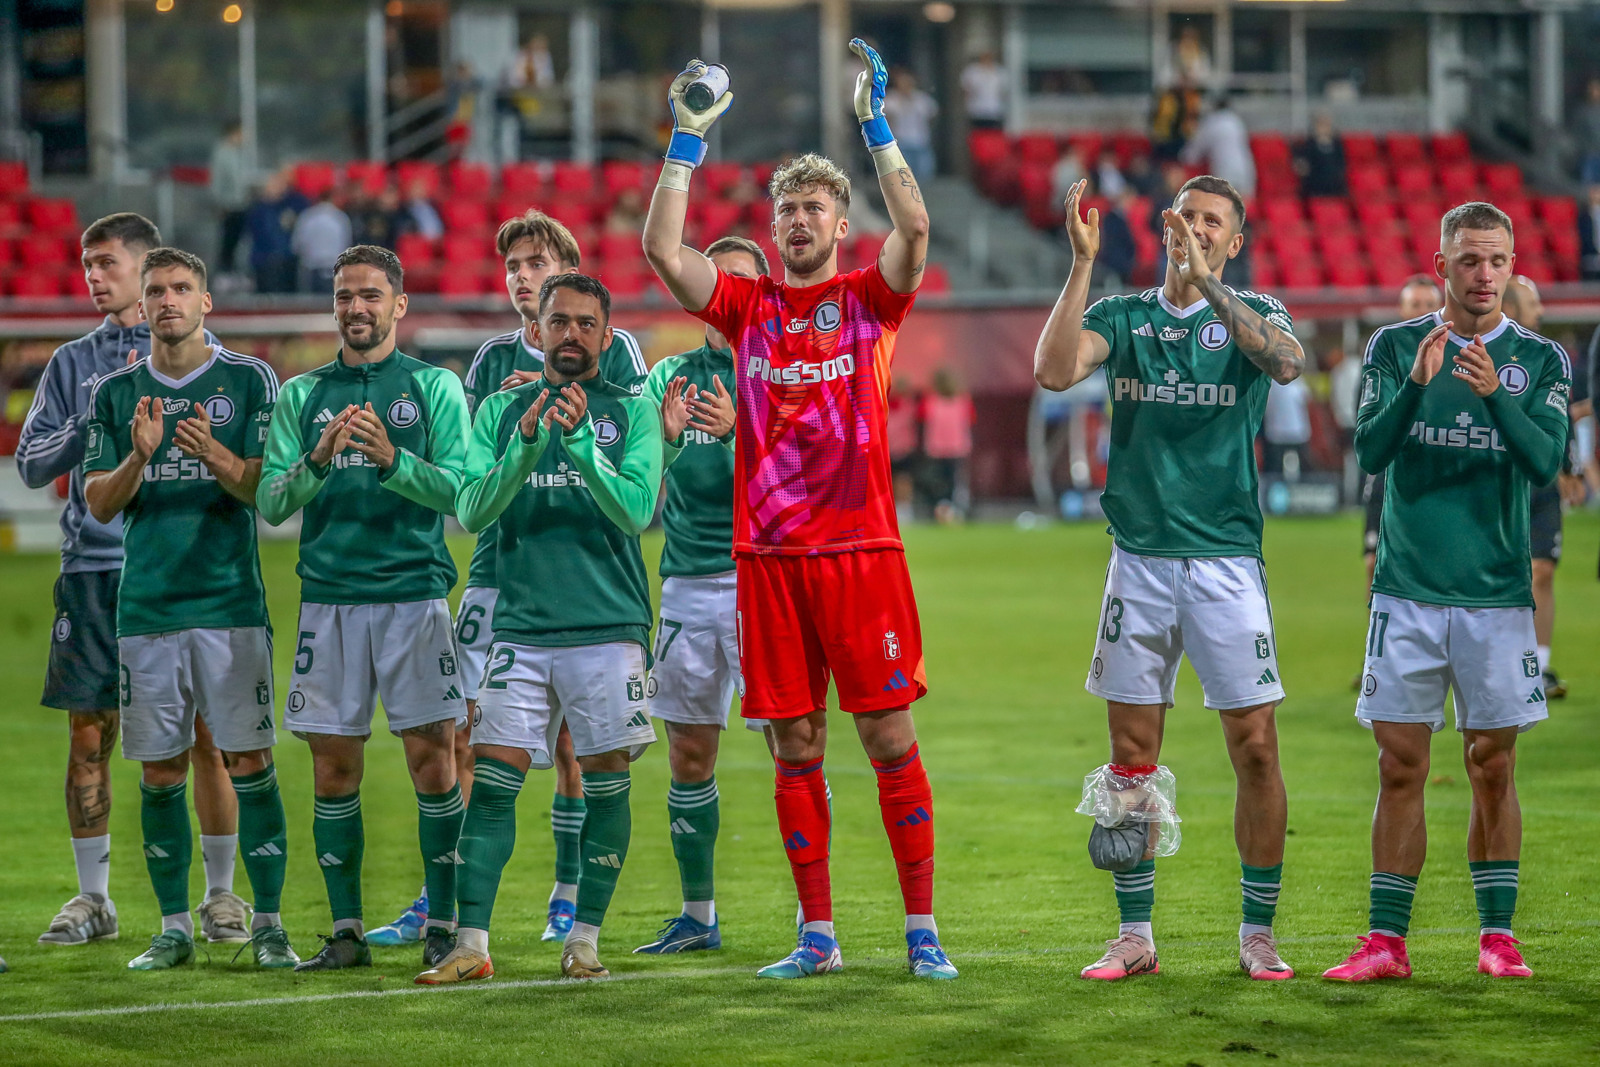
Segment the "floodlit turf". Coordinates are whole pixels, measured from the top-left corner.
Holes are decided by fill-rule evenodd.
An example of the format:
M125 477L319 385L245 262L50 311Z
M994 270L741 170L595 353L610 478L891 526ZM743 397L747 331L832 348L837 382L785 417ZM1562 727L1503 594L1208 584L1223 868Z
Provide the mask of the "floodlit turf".
M1364 927L1375 748L1350 715L1364 632L1358 519L1271 522L1266 544L1287 700L1279 716L1292 826L1278 924L1284 956L1300 973L1292 983L1249 983L1235 966L1239 874L1231 834L1232 781L1218 728L1186 667L1166 738L1186 826L1181 853L1158 864L1155 924L1163 974L1105 986L1076 977L1116 928L1110 877L1087 864L1087 818L1073 814L1083 774L1105 760L1104 710L1082 690L1109 542L1099 527L916 529L906 537L925 625L932 694L917 710L938 816L937 914L960 981L916 983L906 976L899 900L867 761L842 718L827 770L835 792L834 885L845 972L795 983L757 982L752 972L792 948L793 891L772 815L770 763L756 734L729 730L718 772L723 808L717 884L725 950L679 957L629 956L679 904L665 816L666 758L658 745L636 767L633 843L601 944L616 981L581 986L555 982L559 947L538 943L551 876L550 775L531 774L520 807L520 844L503 881L491 944L498 977L460 989L417 991L420 948L376 950L372 971L327 975L258 973L223 949L176 973L130 973L123 967L156 929L155 905L140 856L135 764L116 763L112 887L123 920L121 942L48 950L33 940L74 886L62 812L63 715L36 707L50 627L53 558L0 557L0 738L5 826L0 845L0 949L13 971L0 978L0 1063L204 1064L976 1062L1119 1064L1360 1063L1578 1063L1600 1057L1600 934L1594 841L1599 822L1600 594L1594 579L1598 522L1589 514L1569 520L1556 657L1575 693L1522 743L1519 780L1527 827L1518 929L1536 978L1495 983L1476 974L1476 919L1463 849L1468 794L1456 733L1439 735L1429 803L1434 843L1413 917L1411 982L1351 988L1315 977L1345 956ZM372 742L365 793L367 919L377 926L410 900L420 883L415 804L396 740L383 732ZM278 765L290 817L290 867L283 912L297 949L308 955L329 925L322 879L312 857L310 764L303 744L284 735ZM264 548L272 611L281 638L294 633L293 547L276 542ZM294 642L278 640L279 700Z

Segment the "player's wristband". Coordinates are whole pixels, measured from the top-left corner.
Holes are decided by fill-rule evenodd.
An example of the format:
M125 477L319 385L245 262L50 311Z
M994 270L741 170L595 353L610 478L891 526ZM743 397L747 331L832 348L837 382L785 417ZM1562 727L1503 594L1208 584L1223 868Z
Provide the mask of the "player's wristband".
M703 162L707 152L707 146L703 137L686 131L674 129L665 156L668 161L684 165L692 169L698 166Z
M687 193L689 191L690 179L693 172L692 168L685 164L668 160L663 166L658 179L658 186Z
M887 144L878 148L871 149L877 175L881 177L885 175L895 173L903 169L909 169L904 157L896 142L891 139Z
M884 116L876 115L871 118L861 122L861 131L868 149L875 151L884 146L894 143L894 137Z
M302 463L307 470L320 480L325 480L332 468L332 464L319 464L312 458L312 454L308 451L302 456Z

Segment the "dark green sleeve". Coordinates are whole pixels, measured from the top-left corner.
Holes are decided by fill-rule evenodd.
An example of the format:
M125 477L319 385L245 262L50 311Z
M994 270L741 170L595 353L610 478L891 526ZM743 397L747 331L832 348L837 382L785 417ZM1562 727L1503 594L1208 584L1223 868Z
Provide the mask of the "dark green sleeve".
M1083 321L1083 328L1090 330L1101 336L1115 350L1118 339L1118 320L1122 317L1119 313L1123 301L1115 297L1104 297L1086 310Z
M303 404L314 383L312 379L303 376L286 383L272 412L256 499L259 514L271 525L279 525L310 501L322 487L330 468L316 468L311 462L301 434L300 415Z
M82 466L86 474L114 470L121 461L123 451L118 441L114 409L108 390L96 386L91 399L89 417L85 429L85 448Z
M1500 385L1485 399L1490 416L1513 463L1538 487L1547 486L1556 479L1566 452L1569 424L1567 405L1571 384L1560 359L1548 359L1546 369L1537 387L1530 391L1527 407Z
M1406 439L1422 398L1424 387L1417 384L1408 372L1402 375L1398 372L1387 335L1381 332L1372 339L1363 371L1361 401L1358 409L1355 448L1359 466L1369 474L1376 474L1386 469L1398 454Z
M515 397L510 392L496 392L487 397L478 409L467 448L462 484L455 501L455 510L462 525L469 533L477 533L490 526L513 500L546 450L550 437L541 425L533 442L524 438L518 426L511 426L503 455L498 437L502 416Z

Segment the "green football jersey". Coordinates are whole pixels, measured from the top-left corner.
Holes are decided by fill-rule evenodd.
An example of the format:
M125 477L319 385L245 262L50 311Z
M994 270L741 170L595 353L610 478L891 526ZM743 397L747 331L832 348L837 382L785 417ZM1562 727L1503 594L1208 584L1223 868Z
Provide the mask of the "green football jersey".
M1566 450L1571 369L1563 348L1504 317L1498 327L1481 336L1496 365L1501 386L1482 399L1452 372L1454 356L1471 341L1451 334L1441 369L1425 388L1410 378L1419 342L1442 321L1437 313L1378 329L1367 348L1355 444L1360 465L1371 474L1388 469L1372 591L1431 605L1473 607L1532 606L1529 530L1529 485L1547 485L1555 478Z
M455 495L460 487L470 421L460 379L452 372L396 352L376 363L349 365L342 358L285 382L273 415L257 502L262 516L275 526L303 507L298 566L303 601L328 604L399 603L446 597L458 574L444 543L443 515L453 513ZM397 457L389 469L380 472L362 453L348 447L323 468L309 459L326 423L350 404L369 405L384 423Z
M702 576L732 572L732 519L734 460L732 432L720 439L687 427L677 441L664 444L666 498L663 513L665 541L659 567L662 577ZM713 377L720 377L725 389L734 382L731 350L703 346L697 350L670 356L655 364L645 384L645 394L659 406L671 381L681 376L702 392L714 393Z
M514 371L543 372L543 353L529 345L523 330L519 329L487 340L473 359L465 379L465 389L470 412L475 412L482 400L500 389L503 381ZM642 392L647 370L641 349L632 333L613 327L613 343L600 355L599 368L602 379L637 395ZM495 536L492 527L480 533L470 562L466 585L470 588L495 588Z
M516 423L548 386L542 379L487 397L477 408L458 507L461 522L470 532L495 527L497 569L492 586L500 591L491 624L496 638L533 646L568 647L627 640L647 647L652 617L649 582L638 538L653 517L663 473L660 413L654 402L597 378L583 382L589 410L573 433L540 429L534 440L525 439Z
M1254 438L1262 423L1271 380L1240 351L1205 299L1180 310L1156 287L1137 295L1104 297L1085 312L1084 327L1104 337L1111 349L1103 367L1111 398L1110 451L1101 505L1118 546L1136 554L1183 558L1261 556L1262 528ZM1292 332L1293 322L1283 305L1268 295L1229 290L1278 328Z
M214 346L209 361L178 382L156 372L148 357L99 379L92 392L83 463L85 474L113 470L131 453L131 422L140 399L149 396L162 410L164 441L143 471L143 482L124 511L125 564L121 575L117 620L118 636L173 632L188 629L266 626L268 620L257 550L255 508L224 490L203 462L186 456L175 444L176 424L199 408L207 412L214 440L245 459L262 458L278 386L273 370L263 361Z

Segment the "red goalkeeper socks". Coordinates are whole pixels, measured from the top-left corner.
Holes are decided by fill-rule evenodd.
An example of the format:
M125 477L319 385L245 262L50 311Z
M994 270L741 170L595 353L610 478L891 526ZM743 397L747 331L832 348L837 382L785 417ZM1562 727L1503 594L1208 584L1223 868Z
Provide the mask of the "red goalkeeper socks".
M779 827L790 863L803 913L807 922L832 922L831 888L828 860L831 823L822 758L795 763L776 758L775 797Z
M892 761L871 761L877 775L881 813L895 859L907 915L932 915L934 832L931 789L917 746L914 742L906 754Z

